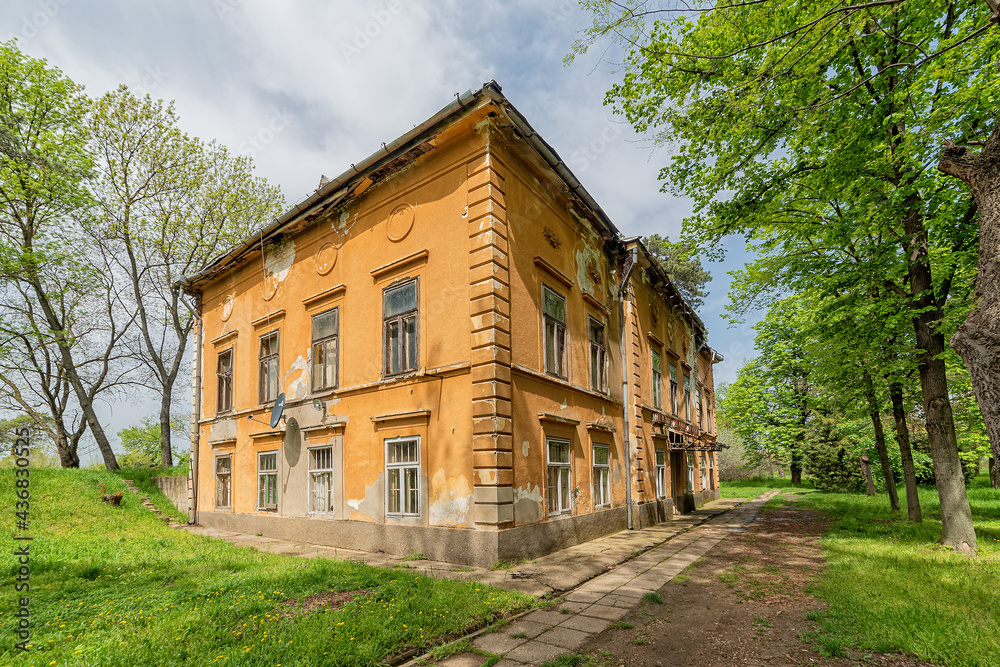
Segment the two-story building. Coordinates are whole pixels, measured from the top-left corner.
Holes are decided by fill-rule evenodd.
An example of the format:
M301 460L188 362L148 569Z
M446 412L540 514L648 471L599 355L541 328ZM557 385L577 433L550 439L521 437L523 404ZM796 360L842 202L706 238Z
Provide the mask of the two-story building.
M320 187L258 234L184 282L197 308L191 487L193 520L203 525L337 546L482 565L538 555L633 525L648 526L717 496L712 364L720 358L706 343L706 330L638 239L625 239L559 157L492 83L461 96L423 123ZM274 403L282 394L286 404L278 425L268 423Z

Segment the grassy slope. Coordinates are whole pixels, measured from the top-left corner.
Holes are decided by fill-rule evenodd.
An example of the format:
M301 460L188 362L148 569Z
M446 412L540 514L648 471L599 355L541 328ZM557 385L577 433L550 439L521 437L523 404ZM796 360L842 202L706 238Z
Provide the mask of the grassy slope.
M814 617L822 624L818 638L829 654L840 654L842 645L885 652L902 651L930 662L957 667L1000 666L1000 491L989 488L987 479L979 478L968 487L981 552L977 559L968 559L935 544L940 535L940 509L934 487L921 488L920 497L925 519L922 524L909 523L900 513L890 513L887 497L807 492L798 502L799 506L825 511L834 520L822 544L829 566L816 593L830 608Z
M180 512L177 508L156 485L151 479L155 476L187 476L187 466L164 469L158 468L125 468L114 473L118 478L132 480L143 496L150 498L154 505L166 515L170 516L176 521L184 524L188 523L188 513Z
M8 557L0 603L0 665L170 665L224 663L230 665L371 665L409 646L424 646L444 635L484 623L485 619L534 604L532 598L471 583L435 580L400 569L382 569L345 561L311 560L267 554L167 528L141 505L138 496L127 494L120 509L99 503L97 486L103 482L110 493L124 488L118 476L98 471L38 470L31 474L31 604L34 652L20 655L12 647L16 596L10 575L17 570ZM318 611L289 618L285 600L322 592L360 590L371 591L336 611ZM14 478L11 470L0 471L0 503L3 533L13 535Z

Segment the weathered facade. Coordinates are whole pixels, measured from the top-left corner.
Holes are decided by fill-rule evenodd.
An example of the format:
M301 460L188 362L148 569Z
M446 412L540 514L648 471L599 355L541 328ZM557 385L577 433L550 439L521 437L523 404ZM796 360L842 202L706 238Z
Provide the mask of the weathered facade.
M719 356L707 346L705 329L637 239L625 239L547 144L492 84L461 96L430 119L331 181L254 237L185 283L199 311L194 389L193 518L204 525L352 548L485 565L504 559L531 557L625 527L631 505L634 526L650 525L717 496L712 364ZM273 429L267 421L278 394L287 397L283 420Z

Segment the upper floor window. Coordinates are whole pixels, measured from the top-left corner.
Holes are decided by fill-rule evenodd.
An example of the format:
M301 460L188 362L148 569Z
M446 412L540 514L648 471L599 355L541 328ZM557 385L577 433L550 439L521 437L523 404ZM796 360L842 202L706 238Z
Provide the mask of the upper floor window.
M678 386L677 370L675 364L670 364L669 367L670 395L670 400L671 414L678 415L678 406L677 402Z
M338 387L339 343L339 309L334 309L312 316L312 342L313 362L312 387L314 391Z
M696 390L695 394L697 407L698 424L700 428L704 428L704 423L703 421L704 417L703 406L702 393L700 390Z
M607 360L605 336L605 329L604 325L590 317L589 322L590 354L591 389L604 393L608 391L607 382Z
M688 374L684 376L684 403L685 413L684 417L686 421L691 421L691 396L690 375Z
M217 413L224 413L232 410L233 406L233 349L230 348L219 353L217 363Z
M566 349L566 299L543 284L542 289L544 329L544 363L546 372L563 378L567 378Z
M259 354L259 403L265 403L274 401L280 392L279 381L279 332L273 332L260 337Z
M662 397L661 388L662 384L661 367L661 358L659 353L651 349L652 383L652 396L653 406L659 410L662 406Z
M416 370L418 363L418 279L413 279L401 284L386 288L383 293L384 351L384 374L388 376Z

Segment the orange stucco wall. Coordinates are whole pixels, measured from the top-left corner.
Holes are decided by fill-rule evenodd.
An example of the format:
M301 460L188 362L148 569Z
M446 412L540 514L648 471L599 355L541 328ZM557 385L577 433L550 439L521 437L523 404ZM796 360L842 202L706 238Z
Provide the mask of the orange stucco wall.
M240 262L200 282L202 348L197 500L200 510L379 523L495 529L548 521L546 438L553 437L571 441L571 517L595 512L593 447L610 447L611 508L623 508L629 482L636 503L655 502L655 448L668 445L651 404L650 344L663 348L663 380L669 388L668 363L682 359L706 392L706 406L714 395L709 350L696 351L693 324L640 269L633 274L625 301L626 361L623 370L617 285L622 263L621 242L603 236L581 213L554 175L496 117L496 109L485 105L437 133L428 152L371 185L364 182L341 204L302 216L279 241L247 254ZM382 294L385 287L410 278L419 279L419 369L405 377L383 378ZM420 516L385 516L385 440L401 436L420 437ZM339 308L339 387L315 392L311 388L311 317L333 308ZM566 297L567 372L562 378L544 372L541 291L543 283ZM273 429L266 423L271 406L258 402L258 339L273 330L280 332L279 379L287 399L286 422ZM335 509L326 514L308 514L307 502L309 447L333 447ZM257 508L257 454L273 450L279 453L279 500L274 511ZM590 386L589 320L606 326L607 386L596 390ZM235 356L233 410L216 415L217 354L231 348ZM214 462L220 454L233 456L232 507L216 508ZM714 433L714 408L701 426L675 423L708 447ZM622 375L628 379L631 449L625 445ZM670 410L665 386L664 409Z

